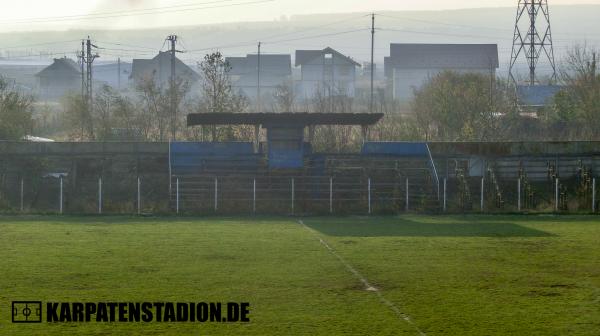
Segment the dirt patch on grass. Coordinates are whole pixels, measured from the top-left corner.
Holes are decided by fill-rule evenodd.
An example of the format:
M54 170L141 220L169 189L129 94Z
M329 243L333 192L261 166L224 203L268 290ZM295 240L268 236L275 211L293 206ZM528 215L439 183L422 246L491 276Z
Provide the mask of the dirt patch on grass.
M558 288L573 289L578 287L574 284L553 284L548 287L553 288Z
M527 293L526 296L537 297L553 297L560 296L563 295L557 292L550 292L544 291L532 290Z
M158 272L158 268L146 266L134 266L130 267L131 272L142 274L144 274Z
M229 261L238 259L238 257L232 255L222 254L215 254L217 253L213 254L205 255L203 257L204 259L213 260Z

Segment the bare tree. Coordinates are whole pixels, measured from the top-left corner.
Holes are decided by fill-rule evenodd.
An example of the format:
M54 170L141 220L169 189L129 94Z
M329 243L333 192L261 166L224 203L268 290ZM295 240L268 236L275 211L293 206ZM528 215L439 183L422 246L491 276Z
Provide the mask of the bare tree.
M245 111L248 105L247 99L243 96L235 93L232 89L230 80L228 73L232 68L220 52L215 52L210 54L205 55L204 59L199 65L203 79L202 88L202 100L198 107L199 112L211 112L216 113L237 112L241 112ZM220 138L224 140L230 140L234 139L238 136L237 127L229 126L219 127L213 126L210 131L212 140L215 141Z
M561 80L565 86L554 98L554 102L548 122L555 132L564 133L570 139L576 138L590 140L599 138L600 120L600 75L597 70L599 51L584 45L574 47L568 51L560 76Z
M169 96L166 95L157 84L153 76L149 76L141 80L137 87L138 93L139 91L142 108L142 110L146 116L148 122L142 128L147 138L155 138L160 141L164 141L166 136L169 123ZM154 132L156 135L152 136ZM152 131L154 128L155 132Z
M273 110L280 112L295 112L295 102L296 98L294 90L292 81L288 81L277 86L274 95L274 106Z
M32 113L33 97L18 91L15 87L9 84L5 79L0 77L0 140L18 140L30 132L33 125Z

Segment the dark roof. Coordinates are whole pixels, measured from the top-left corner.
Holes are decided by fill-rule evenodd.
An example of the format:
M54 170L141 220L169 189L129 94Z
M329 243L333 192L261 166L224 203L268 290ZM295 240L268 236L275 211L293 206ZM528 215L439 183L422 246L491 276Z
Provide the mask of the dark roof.
M55 75L60 72L64 74L68 74L74 76L80 76L80 72L79 65L74 61L65 57L63 58L54 59L53 63L36 74L36 76L41 77L50 77Z
M517 93L519 101L519 104L526 106L544 106L548 104L551 100L563 87L556 85L537 85L531 86L526 85L522 86L517 86Z
M498 54L498 49L496 44L390 44L390 56L383 62L387 64L386 71L386 75L391 75L392 68L415 69L448 69L452 68L471 69L475 68L479 69L483 68L487 69L499 67Z
M229 75L239 75L244 74L247 72L246 65L246 57L226 57L225 60L228 64L230 66Z
M319 125L372 125L376 123L383 117L383 113L196 113L187 115L187 126L202 125L288 125L296 126Z
M263 76L261 83L264 85L269 85L269 81L272 81L275 85L280 83L282 77L291 76L291 55L287 54L261 54L260 62L261 72L261 77ZM227 57L226 60L229 64L231 68L228 75L241 76L246 78L240 79L244 84L255 85L256 81L258 65L258 55L252 54L245 57Z
M295 59L295 66L301 65L309 62L317 58L322 56L322 55L330 53L345 60L350 63L360 67L361 65L348 56L346 56L331 48L328 47L322 50L296 50Z
M131 78L140 79L158 72L158 76L164 75L167 71L170 73L170 67L171 57L170 52L158 52L160 53L151 59L133 59L132 63ZM191 81L196 81L200 79L199 75L187 65L177 58L175 58L176 70L177 76L184 76ZM161 69L162 71L164 74L161 74ZM163 77L158 79L164 79Z

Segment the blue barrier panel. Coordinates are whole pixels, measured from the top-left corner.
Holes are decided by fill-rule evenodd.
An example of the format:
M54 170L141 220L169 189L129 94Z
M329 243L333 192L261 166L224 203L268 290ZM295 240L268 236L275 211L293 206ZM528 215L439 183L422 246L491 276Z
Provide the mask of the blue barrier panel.
M267 129L268 155L269 168L278 169L286 169L301 168L303 167L304 151L304 144L303 140L304 132L304 127L297 126L291 127L286 127L272 126Z
M174 142L170 144L170 161L173 173L184 173L197 171L203 167L212 160L231 160L231 165L246 165L250 166L256 163L256 158L254 152L253 144L249 142Z
M232 156L242 154L253 154L253 144L250 142L171 142L171 154L188 154L193 155L216 156Z
M362 148L361 154L366 155L389 155L411 157L428 157L429 155L427 143L407 142L366 142Z
M269 149L269 168L283 169L302 168L304 155L302 150L287 150Z

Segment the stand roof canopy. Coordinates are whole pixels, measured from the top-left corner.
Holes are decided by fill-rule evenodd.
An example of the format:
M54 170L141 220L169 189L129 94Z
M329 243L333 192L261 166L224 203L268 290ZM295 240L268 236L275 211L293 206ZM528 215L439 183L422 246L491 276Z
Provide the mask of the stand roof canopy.
M196 113L187 115L187 126L206 125L264 125L262 126L275 125L301 127L317 125L353 125L368 126L376 124L383 116L383 113Z

